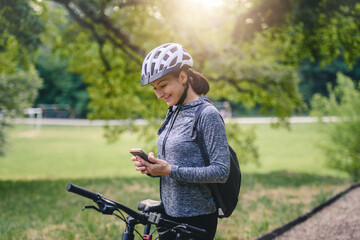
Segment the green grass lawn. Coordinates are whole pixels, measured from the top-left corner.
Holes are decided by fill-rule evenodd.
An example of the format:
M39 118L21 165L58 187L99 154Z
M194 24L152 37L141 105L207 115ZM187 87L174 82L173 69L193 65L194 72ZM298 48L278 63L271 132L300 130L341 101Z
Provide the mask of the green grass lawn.
M114 144L107 144L101 127L73 127L43 126L41 130L36 130L30 126L17 126L11 131L9 142L8 153L5 158L0 160L0 179L44 179L75 178L83 178L125 176L133 176L137 173L131 170L132 164L130 157L129 149L137 146L138 142L134 136L128 135L123 136L122 140Z
M40 131L30 126L18 125L9 132L9 145L7 157L0 159L0 239L120 239L119 235L124 229L124 224L115 218L88 211L82 212L81 207L92 202L65 191L69 181L99 193L136 209L138 201L148 198L158 199L158 180L143 176L135 171L128 150L134 147L142 147L141 141L132 135L126 134L117 143L109 145L102 136L103 132L101 127L61 127L43 126ZM243 180L239 203L232 217L220 221L216 239L252 239L301 215L349 185L350 181L344 175L326 168L324 164L325 158L315 145L323 138L315 131L315 124L297 124L292 126L292 131L270 129L269 125L257 125L257 136L261 163L260 167L250 165L242 166Z
M257 141L259 147L259 151L261 163L260 167L253 165L244 166L243 169L248 172L262 173L266 173L274 171L287 171L305 173L319 175L324 175L338 177L348 177L342 173L326 167L326 159L323 153L318 146L320 142L325 141L324 137L316 129L317 124L293 124L289 130L283 128L275 129L265 124L263 125L256 125Z

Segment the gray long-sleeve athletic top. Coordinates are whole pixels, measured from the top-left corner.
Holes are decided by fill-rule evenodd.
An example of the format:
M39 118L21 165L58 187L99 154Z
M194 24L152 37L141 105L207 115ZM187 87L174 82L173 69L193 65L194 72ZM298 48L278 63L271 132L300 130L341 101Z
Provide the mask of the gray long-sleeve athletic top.
M201 151L196 141L191 138L190 133L196 109L202 103L209 100L204 96L195 101L185 104L180 107L170 107L165 121L159 132L159 137L157 142L158 154L158 158L165 160L172 165L170 176L160 176L160 196L165 208L167 214L174 217L189 217L214 213L217 209L208 183L221 183L226 181L230 170L229 154L228 144L224 124L216 108L212 106L206 107L202 112L197 123L198 134L202 134L211 165L206 166L202 157Z

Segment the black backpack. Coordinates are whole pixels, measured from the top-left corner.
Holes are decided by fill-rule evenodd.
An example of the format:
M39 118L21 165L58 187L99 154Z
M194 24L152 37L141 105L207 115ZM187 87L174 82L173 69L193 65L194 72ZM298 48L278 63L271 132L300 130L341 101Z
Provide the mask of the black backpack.
M241 173L237 156L235 152L229 144L230 160L230 171L228 179L225 183L216 183L210 184L212 191L213 196L217 205L219 218L225 218L230 216L234 210L238 202L238 198L240 190L241 182ZM210 165L208 155L206 149L204 145L205 144L200 134L197 134L197 125L198 119L203 109L208 106L212 106L212 104L208 102L202 104L197 108L193 122L191 133L191 137L196 140L198 144L205 162L206 166Z

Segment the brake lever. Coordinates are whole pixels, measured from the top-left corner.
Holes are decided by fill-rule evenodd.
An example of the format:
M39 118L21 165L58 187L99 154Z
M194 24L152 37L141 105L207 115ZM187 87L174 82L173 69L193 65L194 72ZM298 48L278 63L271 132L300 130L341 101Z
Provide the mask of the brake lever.
M101 212L99 208L95 208L97 207L90 205L92 206L84 206L82 209L82 211L85 211L87 209L93 209L99 212Z
M99 206L100 208L98 208L94 206L90 205L92 206L84 206L82 210L91 209L95 210L103 214L105 214L112 215L113 213L116 209L114 206L108 204L104 204L100 207L100 204Z
M82 210L91 209L95 210L103 214L112 215L113 215L114 211L115 211L118 209L112 200L100 196L100 198L94 202L99 206L97 207L90 205L84 206Z

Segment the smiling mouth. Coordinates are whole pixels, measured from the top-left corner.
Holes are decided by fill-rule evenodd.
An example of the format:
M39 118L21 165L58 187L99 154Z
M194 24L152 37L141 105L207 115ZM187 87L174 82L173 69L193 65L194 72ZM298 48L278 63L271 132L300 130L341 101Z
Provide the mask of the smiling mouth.
M168 102L171 96L168 96L163 99L167 102Z

